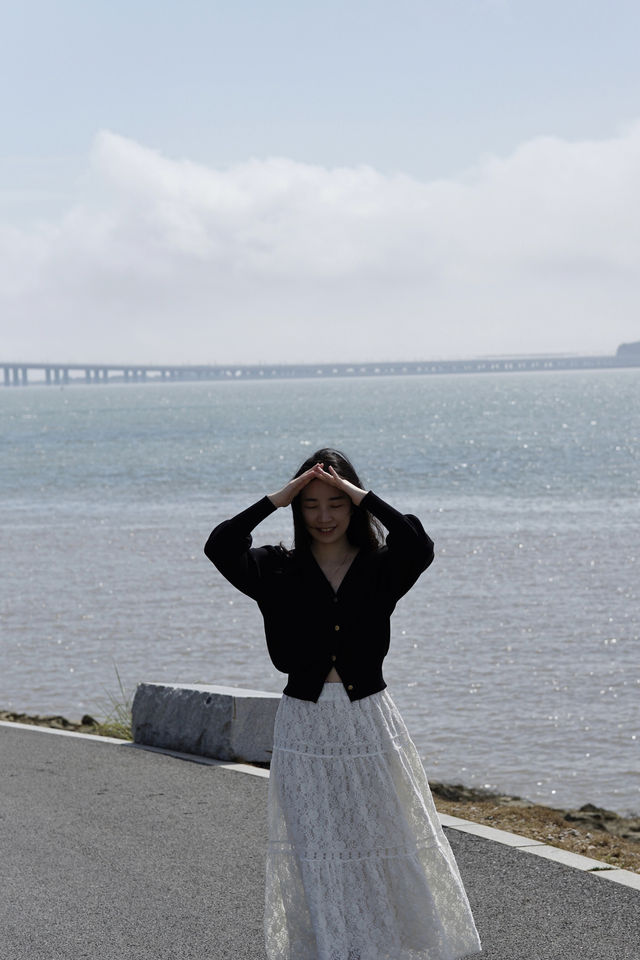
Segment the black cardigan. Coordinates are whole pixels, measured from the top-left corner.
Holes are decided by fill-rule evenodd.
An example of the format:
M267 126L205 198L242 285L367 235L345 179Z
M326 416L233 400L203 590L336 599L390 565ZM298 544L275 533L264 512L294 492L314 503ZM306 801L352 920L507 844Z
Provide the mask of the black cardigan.
M361 504L390 531L385 545L371 553L360 548L336 593L309 550L288 551L282 546L252 547L251 530L276 509L266 496L236 516L219 524L212 532L205 546L205 554L234 586L257 601L263 616L269 654L276 669L289 675L284 693L298 699L317 701L330 668L334 665L352 702L386 688L382 673L382 662L389 649L391 615L399 598L404 595L433 560L433 543L415 516L401 514L369 490Z

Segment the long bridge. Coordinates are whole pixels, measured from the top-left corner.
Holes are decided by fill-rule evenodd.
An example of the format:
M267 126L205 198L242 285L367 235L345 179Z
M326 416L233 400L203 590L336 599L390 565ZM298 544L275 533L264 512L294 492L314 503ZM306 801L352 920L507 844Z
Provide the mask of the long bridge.
M396 375L411 375L518 372L566 370L586 370L634 367L640 367L640 350L634 344L621 346L614 356L525 356L433 361L300 364L147 365L128 364L0 362L5 386L26 386L30 383L54 385L159 382L176 382L244 379L257 380L306 378L369 377ZM628 346L635 349L624 350Z

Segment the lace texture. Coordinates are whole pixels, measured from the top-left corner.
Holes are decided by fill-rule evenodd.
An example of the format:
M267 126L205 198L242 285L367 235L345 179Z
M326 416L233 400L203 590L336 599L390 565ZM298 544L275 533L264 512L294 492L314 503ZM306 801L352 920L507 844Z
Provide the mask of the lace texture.
M283 695L276 716L268 798L268 844L265 899L265 938L268 960L457 960L480 952L480 942L456 862L438 819L424 768L402 718L387 690L351 703L341 683L326 683L317 704Z

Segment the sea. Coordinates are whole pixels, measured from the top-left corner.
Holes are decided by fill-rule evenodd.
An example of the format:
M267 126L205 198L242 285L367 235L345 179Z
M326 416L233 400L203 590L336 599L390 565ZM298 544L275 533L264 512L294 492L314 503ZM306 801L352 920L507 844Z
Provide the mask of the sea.
M140 681L222 684L281 692L287 679L269 663L258 608L224 580L202 553L212 526L281 487L319 446L332 445L349 455L366 486L404 512L417 514L435 542L436 560L396 609L385 677L431 779L506 792L561 808L591 802L626 814L640 812L640 369L623 370L282 380L11 387L0 389L0 579L0 709L32 713L107 716L114 700L130 697ZM255 529L254 543L291 543L291 511L281 508Z

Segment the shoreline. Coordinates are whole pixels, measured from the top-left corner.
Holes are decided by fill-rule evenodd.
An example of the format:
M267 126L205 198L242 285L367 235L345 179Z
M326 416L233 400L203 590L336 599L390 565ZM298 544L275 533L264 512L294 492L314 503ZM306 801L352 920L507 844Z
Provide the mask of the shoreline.
M556 808L536 803L514 795L494 793L482 788L468 788L460 784L446 784L439 781L429 781L437 811L511 832L614 865L640 874L640 817L625 817L615 812L586 803L578 808ZM77 724L60 715L29 715L12 711L0 710L0 720L29 725L44 726L65 731L112 736L125 740L121 732L115 732L109 721L102 723L86 713Z
M445 784L435 781L429 781L437 811L529 838L640 874L640 817L626 817L587 802L578 808L554 808L512 795L494 793L478 788L467 788L459 784Z
M109 737L116 737L123 740L132 739L122 735L123 725L111 719L100 721L88 714L83 715L80 722L74 722L61 715L31 715L20 712L0 709L0 720L34 726L43 726L64 731L90 734Z

